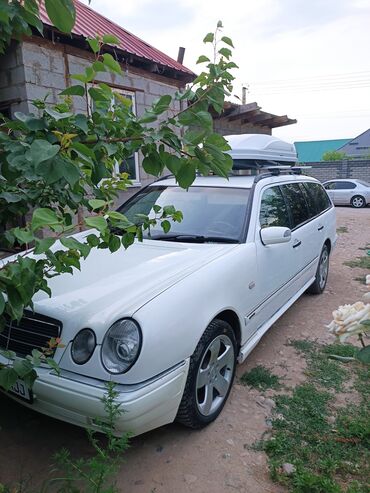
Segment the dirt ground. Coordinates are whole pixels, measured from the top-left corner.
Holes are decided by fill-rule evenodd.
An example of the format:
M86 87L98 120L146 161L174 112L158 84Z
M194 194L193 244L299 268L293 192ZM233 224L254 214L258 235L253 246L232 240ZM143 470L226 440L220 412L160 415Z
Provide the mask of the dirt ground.
M339 234L337 247L331 258L329 281L325 293L320 296L303 295L268 332L243 365L239 366L235 383L228 402L219 418L207 428L200 431L193 431L176 424L169 425L133 439L129 450L125 456L118 477L118 485L123 493L180 493L184 492L207 493L262 493L267 492L276 493L286 491L270 481L265 453L251 450L251 445L269 431L269 420L270 408L258 391L242 386L238 378L246 371L259 364L264 365L283 377L286 385L293 386L304 380L302 360L292 347L286 345L289 339L306 338L334 342L323 326L331 320L331 311L341 304L359 300L367 288L354 278L364 274L363 270L344 266L343 262L364 254L360 249L370 242L370 208L357 210L342 207L337 209L337 227L347 227L349 232ZM65 446L75 454L88 453L89 449L84 430L46 417L28 410L0 395L0 441L1 445L0 482L13 484L22 480L36 485L40 478L47 478L53 454Z

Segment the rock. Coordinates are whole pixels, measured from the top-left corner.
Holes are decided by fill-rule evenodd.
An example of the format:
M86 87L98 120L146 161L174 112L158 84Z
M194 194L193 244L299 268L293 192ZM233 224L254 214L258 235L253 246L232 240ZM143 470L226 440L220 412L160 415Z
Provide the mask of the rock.
M330 424L334 424L336 421L336 417L334 416L328 416L327 421Z
M265 407L265 397L261 395L258 395L255 400L258 405L262 407Z
M184 477L184 481L189 484L191 484L197 481L197 476L190 474L185 474Z
M266 407L271 408L269 409L275 408L276 404L274 400L270 398L266 398L264 403Z
M222 453L222 458L225 459L231 458L231 454L229 453L224 453L223 455Z
M266 422L266 426L268 429L272 429L273 428L271 419L266 419L265 422Z
M136 485L143 485L145 483L144 480L137 480L133 483Z
M233 439L227 439L226 442L230 445L234 446L234 442Z
M284 474L289 475L287 476L294 474L296 470L296 468L293 464L289 463L284 463L282 466L282 470Z

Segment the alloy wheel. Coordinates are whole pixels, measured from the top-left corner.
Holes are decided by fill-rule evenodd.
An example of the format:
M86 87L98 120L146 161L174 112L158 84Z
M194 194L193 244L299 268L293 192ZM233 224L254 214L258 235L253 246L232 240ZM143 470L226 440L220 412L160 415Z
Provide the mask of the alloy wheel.
M205 351L198 370L196 381L196 402L198 410L203 416L208 416L214 413L223 403L227 396L229 388L232 382L235 363L235 355L233 343L229 337L225 335L220 335L211 341Z

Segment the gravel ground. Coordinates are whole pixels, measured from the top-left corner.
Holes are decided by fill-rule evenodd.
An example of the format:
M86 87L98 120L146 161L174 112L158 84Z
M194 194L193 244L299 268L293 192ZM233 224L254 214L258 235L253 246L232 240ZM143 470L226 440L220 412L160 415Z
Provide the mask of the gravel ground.
M365 274L364 270L344 266L343 262L364 254L360 249L370 242L370 208L356 210L349 208L337 208L337 227L347 227L348 232L339 235L336 249L331 258L330 274L326 291L320 296L303 295L271 329L263 338L244 364L239 366L235 383L228 402L219 418L211 425L200 431L191 431L175 423L133 439L129 450L125 456L118 477L118 485L123 493L172 493L176 492L217 493L239 492L244 493L284 492L283 488L272 483L269 477L265 453L251 450L251 445L269 430L267 421L273 402L261 396L259 392L239 384L239 377L246 371L260 364L272 369L274 373L283 377L286 385L293 386L304 380L303 361L292 347L286 345L289 339L306 338L330 342L332 338L322 326L331 320L331 313L338 305L357 301L366 290L365 286L354 278ZM90 452L84 431L76 427L51 419L28 410L1 395L0 400L1 447L0 482L9 483L24 481L35 484L42 478L47 477L53 454L62 447L67 447L74 454L84 454Z

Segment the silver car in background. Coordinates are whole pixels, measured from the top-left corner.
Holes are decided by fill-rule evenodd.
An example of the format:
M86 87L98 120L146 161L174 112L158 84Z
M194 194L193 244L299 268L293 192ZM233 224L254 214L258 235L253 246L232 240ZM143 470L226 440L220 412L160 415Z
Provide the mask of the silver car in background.
M335 205L351 205L352 207L359 208L366 207L370 202L370 184L363 180L355 179L337 179L324 182L323 185L332 201Z

